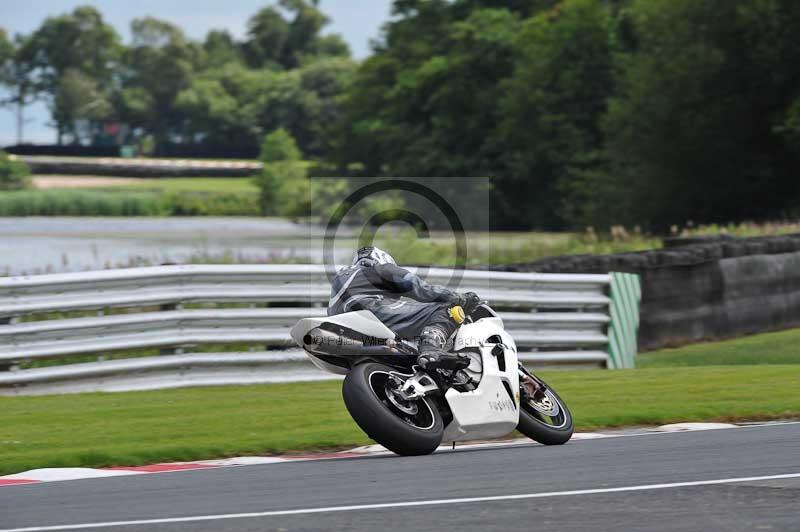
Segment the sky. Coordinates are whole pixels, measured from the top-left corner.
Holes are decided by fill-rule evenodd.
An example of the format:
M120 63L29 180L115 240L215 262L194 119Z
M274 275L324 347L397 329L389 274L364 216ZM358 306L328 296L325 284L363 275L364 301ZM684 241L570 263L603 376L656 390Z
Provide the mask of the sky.
M274 3L269 0L39 0L0 0L0 27L5 28L9 35L34 31L46 17L69 12L79 5L92 5L100 10L105 20L116 28L124 40L129 40L129 24L132 19L148 15L167 20L181 27L190 38L202 39L209 29L226 29L239 39L246 33L246 20L262 7ZM355 58L363 58L369 54L369 41L379 35L380 27L389 17L391 0L321 0L320 7L332 20L324 31L340 34L348 42ZM37 143L55 143L55 131L47 125L49 113L44 103L29 106L26 111L28 121L25 127L25 141ZM15 143L15 117L9 110L0 109L0 146Z

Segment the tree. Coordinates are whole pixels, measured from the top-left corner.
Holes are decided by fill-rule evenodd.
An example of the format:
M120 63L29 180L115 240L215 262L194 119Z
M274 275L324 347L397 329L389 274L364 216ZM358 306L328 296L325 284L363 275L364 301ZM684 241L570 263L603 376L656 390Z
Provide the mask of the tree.
M212 30L207 33L203 46L206 58L204 64L204 68L223 68L227 66L239 63L242 58L236 42L228 31Z
M266 132L284 128L291 133L305 154L320 156L326 149L325 136L330 126L339 116L338 96L348 82L356 66L351 60L342 58L327 58L317 60L301 68L288 71L256 70L234 65L204 72L193 79L190 86L179 94L176 100L176 110L184 116L186 130L192 138L220 144L234 143L256 147Z
M301 146L305 154L321 156L331 151L330 141L335 132L335 125L340 119L342 115L341 95L352 80L358 65L349 58L340 56L319 59L306 65L299 70L301 89L309 95L303 99L307 120L297 124L285 124L285 126L297 131L298 137L305 139Z
M293 15L281 54L281 62L283 66L290 69L298 67L303 62L303 57L312 51L318 40L321 29L331 20L318 9L318 0L313 0L309 2L305 0L279 0L279 5Z
M264 140L261 147L260 158L264 164L271 164L285 162L296 162L301 160L302 154L297 145L294 139L289 132L282 128L280 128L265 136Z
M278 129L265 136L262 146L260 157L264 164L264 169L261 175L255 179L260 191L259 198L259 204L264 215L307 215L308 211L303 212L303 206L307 205L311 194L305 168L301 160L302 155L291 135L284 129Z
M274 68L280 66L284 47L290 31L289 24L275 7L270 6L260 9L248 22L247 40L242 47L249 66L257 68L270 67Z
M5 29L0 27L0 65L4 65L7 62L13 59L14 51L14 47L13 43L9 40Z
M203 73L193 78L190 86L179 93L175 101L175 110L185 118L185 130L193 140L202 140L209 143L236 144L255 146L258 135L254 117L250 114L247 102L257 97L263 82L259 73L234 66L230 66L225 69Z
M517 226L556 229L564 226L565 194L568 208L573 211L579 208L584 198L577 196L586 189L585 183L576 188L574 182L584 167L595 168L598 162L594 153L603 147L601 121L614 86L611 13L604 5L593 0L566 0L553 9L541 13L527 20L518 37L518 56L513 75L504 85L501 124L494 140L498 151L503 154L500 160L502 178L496 181L498 205L504 213L508 213L507 222Z
M16 116L16 140L18 144L24 141L25 108L36 100L38 93L34 78L35 67L32 58L31 38L16 35L13 41L8 40L4 30L0 29L0 85L8 89L9 95L0 100L0 106L12 107Z
M58 133L58 142L61 143L63 134L69 131L74 131L73 122L84 117L76 115L70 108L58 105L59 101L64 101L65 96L59 92L65 90L64 85L73 81L79 76L93 83L95 91L108 94L111 89L113 70L120 56L121 48L119 37L114 29L103 21L102 15L93 7L77 7L72 13L46 19L26 43L30 52L30 61L35 69L36 87L48 100Z
M336 34L331 34L318 37L311 46L310 53L311 57L330 57L347 58L351 57L351 51L348 45L340 35Z
M251 67L289 70L299 67L309 59L328 56L349 57L350 53L348 46L338 35L321 35L322 28L329 23L329 18L318 9L318 0L279 0L277 6L267 6L258 11L248 22L247 39L242 47L246 60Z
M13 190L17 190L25 188L30 185L30 170L24 162L12 159L7 155L4 151L0 150L0 191Z
M787 110L783 121L774 128L775 133L781 136L789 148L796 153L800 154L800 96L798 96Z
M606 197L601 199L607 206L605 222L640 223L662 228L687 222L715 222L779 216L798 204L797 176L800 171L800 158L780 130L791 123L793 105L800 93L800 79L789 65L800 64L800 47L795 36L800 23L800 4L789 0L754 0L745 4L720 0L651 0L634 2L629 12L637 49L620 59L621 74L618 91L611 100L606 125L609 155L613 163Z
M397 19L388 25L383 41L376 44L375 54L363 62L345 93L338 128L331 140L335 160L342 167L362 166L364 175L426 177L440 177L436 190L456 192L464 187L460 177L493 176L497 168L498 153L489 138L500 119L501 82L513 73L517 32L521 23L514 13L505 9L466 9L465 2L437 1L424 2L396 2L393 7ZM469 197L463 194L451 194L467 203ZM471 212L468 207L459 212Z
M480 175L486 167L482 159L482 148L486 135L496 119L499 80L510 73L513 63L513 38L517 24L512 14L504 10L482 10L473 12L465 21L451 21L448 4L441 2L424 2L415 9L416 16L390 24L386 38L386 49L380 48L362 64L345 98L340 137L337 142L337 157L342 164L362 163L367 174L426 176ZM409 4L395 4L395 9L411 10Z
M66 70L62 76L56 88L54 99L51 105L54 120L61 125L59 131L60 135L70 134L75 142L79 142L82 138L90 140L99 133L97 125L109 119L113 113L113 108L108 96L101 90L97 81L76 70ZM81 122L86 131L81 135Z
M188 88L191 84L195 70L204 60L203 49L195 43L188 41L181 30L172 24L150 17L134 20L131 25L132 44L126 51L124 58L124 73L121 92L118 96L118 103L124 119L135 126L143 128L154 136L157 144L163 143L172 136L182 133L183 118L175 104L180 92Z

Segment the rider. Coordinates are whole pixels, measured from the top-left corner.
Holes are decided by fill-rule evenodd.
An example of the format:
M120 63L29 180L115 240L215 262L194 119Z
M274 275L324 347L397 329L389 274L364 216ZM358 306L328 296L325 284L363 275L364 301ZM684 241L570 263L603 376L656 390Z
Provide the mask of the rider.
M378 248L369 246L358 249L354 256L351 266L340 269L332 282L331 298L328 307L328 316L358 310L369 310L390 329L405 339L418 339L419 351L418 364L425 369L439 368L456 370L469 366L469 358L443 351L447 341L464 319L464 313L469 314L481 301L474 292L460 294L439 286L430 285L414 274L397 266L395 261L388 253ZM401 298L405 296L413 301Z

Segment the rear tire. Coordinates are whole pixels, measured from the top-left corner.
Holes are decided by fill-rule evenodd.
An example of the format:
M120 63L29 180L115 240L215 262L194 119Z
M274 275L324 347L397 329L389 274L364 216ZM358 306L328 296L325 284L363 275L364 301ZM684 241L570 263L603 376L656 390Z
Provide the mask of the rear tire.
M425 455L434 452L441 442L444 430L442 418L435 404L428 397L400 406L405 407L407 411L402 410L388 399L384 384L390 373L398 373L390 367L376 363L365 363L355 366L347 375L342 386L342 394L348 412L361 429L373 440L399 455Z
M544 445L560 445L565 443L571 438L574 428L573 420L570 411L564 402L552 388L548 387L543 397L537 402L531 398L521 400L519 421L517 430L526 436ZM545 407L550 404L550 409ZM554 414L551 416L545 413Z

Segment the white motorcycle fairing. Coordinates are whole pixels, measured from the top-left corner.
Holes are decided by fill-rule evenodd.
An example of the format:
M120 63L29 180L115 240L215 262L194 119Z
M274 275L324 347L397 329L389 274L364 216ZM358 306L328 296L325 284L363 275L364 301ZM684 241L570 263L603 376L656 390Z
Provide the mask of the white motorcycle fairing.
M480 382L475 390L460 392L452 388L444 394L454 418L445 428L443 442L450 442L503 436L513 431L519 422L519 379L516 344L513 339L504 329L501 318L495 316L482 318L472 323L461 325L454 340L453 351L469 355L473 359L466 372Z
M363 344L348 338L342 334L328 334L330 331L320 331L320 327L324 325L340 326L350 330L357 331L365 337L373 339L378 343L382 341L389 342L394 340L395 334L389 329L369 311L363 310L331 316L307 318L302 319L291 329L290 334L294 341L305 350L307 355L318 368L335 374L346 375L350 367L348 356L336 356L345 348L355 349L356 354ZM324 356L329 360L336 360L340 364L334 364L322 359L320 355ZM321 339L325 341L316 341Z

